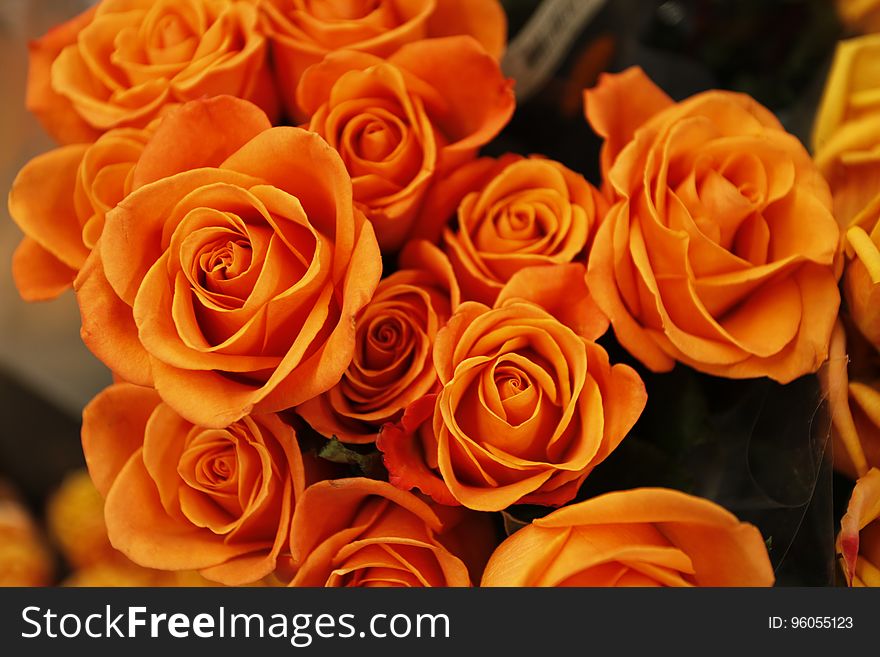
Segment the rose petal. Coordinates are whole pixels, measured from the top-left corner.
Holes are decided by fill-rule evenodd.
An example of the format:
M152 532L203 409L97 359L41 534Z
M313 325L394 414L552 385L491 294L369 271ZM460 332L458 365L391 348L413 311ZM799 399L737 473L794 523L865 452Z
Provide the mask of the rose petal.
M83 410L82 445L91 478L99 492L106 497L124 465L141 446L145 428L150 416L161 401L154 389L125 383L118 383L108 387L96 396Z

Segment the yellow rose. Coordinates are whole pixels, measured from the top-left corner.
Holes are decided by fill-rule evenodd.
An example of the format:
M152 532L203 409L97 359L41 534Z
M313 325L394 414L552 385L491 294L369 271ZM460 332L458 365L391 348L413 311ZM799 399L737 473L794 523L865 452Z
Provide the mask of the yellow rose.
M837 48L813 129L813 146L815 162L829 183L833 194L835 215L842 226L850 226L876 196L880 179L880 69L880 34L841 41Z
M871 467L880 467L880 356L858 336L851 326L838 322L832 335L828 365L820 371L820 379L831 410L834 466L836 470L854 479L865 475Z

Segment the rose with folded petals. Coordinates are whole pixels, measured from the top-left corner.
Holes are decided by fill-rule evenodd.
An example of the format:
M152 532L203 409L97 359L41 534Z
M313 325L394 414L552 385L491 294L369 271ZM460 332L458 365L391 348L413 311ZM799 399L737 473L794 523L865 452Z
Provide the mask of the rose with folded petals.
M870 345L860 343L859 337L851 329L848 335L840 321L832 334L828 365L820 371L820 379L823 391L827 396L831 410L834 465L835 469L854 479L866 474L870 467L880 467L880 361L877 354Z
M386 60L364 53L349 50L331 53L304 74L297 90L299 104L310 118L308 127L326 139L340 153L353 180L355 201L375 226L378 240L383 249L398 250L418 223L426 193L436 177L474 159L479 148L489 142L505 125L515 109L510 80L505 79L496 61L489 56L469 36L425 40L404 46Z
M398 425L385 425L378 441L392 483L402 488L418 488L442 504L458 504L481 511L498 511L516 503L560 505L572 499L589 472L615 449L637 420L647 402L644 384L633 369L621 364L612 366L605 351L593 341L606 326L604 317L589 319L590 305L581 264L526 268L513 276L492 308L476 302L463 303L438 335L434 348L434 362L442 386L436 396L423 398L409 407Z
M226 96L187 103L163 120L134 170L132 193L107 215L99 246L93 251L76 282L85 343L122 379L143 385L154 384L164 401L193 424L222 428L248 414L279 411L301 403L335 386L349 365L355 348L355 317L371 297L381 274L381 259L371 226L353 205L350 179L338 154L316 134L290 127L272 128L266 116L250 103Z
M555 161L535 156L527 158L509 154L491 165L481 160L457 170L447 179L439 182L431 192L417 230L433 232L433 225L445 222L445 217L438 221L432 218L444 209L443 197L451 198L458 205L456 227L443 230L443 243L461 285L463 298L491 305L512 275L526 267L570 262L581 256L590 243L607 205L598 191L581 176Z
M106 213L113 208L131 191L133 170L151 134L149 129L120 128L108 131L92 144L79 144L64 146L33 158L17 175L9 195L9 213L26 235L13 256L13 273L19 293L26 300L45 300L53 298L71 286L76 275L100 237Z
M880 35L869 35L839 42L814 124L812 139L816 164L829 183L834 197L835 216L842 227L849 227L871 204L870 217L861 216L858 223L870 221L872 226L877 220L877 186L880 182L880 100L876 97L880 87L874 71L880 59Z
M264 28L272 43L278 86L287 109L292 116L299 116L301 109L294 94L302 74L308 67L321 61L325 55L343 49L368 53L384 58L389 57L403 45L433 37L472 35L495 59L500 56L506 44L506 15L498 0L367 0L319 2L308 0L267 0L261 4Z
M400 269L380 282L372 299L357 318L355 354L352 361L339 383L327 392L299 406L296 411L318 432L349 443L366 443L374 441L382 424L398 420L406 406L435 389L438 382L431 355L437 332L444 326L459 302L458 287L448 261L439 249L427 242L417 241L409 244L403 251L399 260Z
M310 486L302 495L293 516L291 531L292 552L296 571L291 586L356 587L463 587L472 585L468 565L444 545L443 534L453 529L463 519L446 514L441 518L430 506L413 494L399 489L383 481L361 478L352 478L319 482Z
M294 430L274 414L246 416L222 430L196 426L179 416L151 389L120 382L104 390L84 409L82 436L84 453L93 482L106 499L104 511L108 534L113 546L139 565L166 570L197 569L207 578L233 586L253 582L271 574L289 556L290 518L305 486L305 472Z
M170 106L207 96L227 94L251 100L273 115L277 103L266 61L266 41L258 29L258 10L253 2L234 0L103 0L96 6L32 43L26 104L55 139L63 143L91 141L114 127L145 127Z
M775 117L748 96L712 90L674 104L637 68L618 75L607 75L585 97L588 119L606 141L603 152L604 190L613 204L598 230L590 255L587 279L592 296L610 320L620 343L652 371L669 371L677 360L705 373L731 378L768 377L783 383L816 370L827 357L829 339L839 305L835 260L840 232L830 210L831 198L828 187L800 143L784 131Z
M692 586L772 586L774 574L763 538L755 526L741 522L732 514L710 501L668 489L644 488L610 493L559 509L514 533L497 548L487 564L481 587L534 586L548 587L581 586L592 587L653 586L683 587Z
M880 587L880 470L873 468L857 481L845 514L841 521L841 530L837 540L837 551L842 557L842 565L847 582L851 586Z

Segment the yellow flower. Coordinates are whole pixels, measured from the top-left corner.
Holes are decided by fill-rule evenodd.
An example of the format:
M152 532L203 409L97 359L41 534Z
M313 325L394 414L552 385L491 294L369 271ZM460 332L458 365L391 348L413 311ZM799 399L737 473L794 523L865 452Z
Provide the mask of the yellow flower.
M837 540L837 550L842 558L842 565L848 583L852 586L880 587L880 470L874 468L857 481L845 515L841 522L841 530Z
M813 149L816 163L830 184L834 198L835 214L843 227L851 225L858 215L874 202L880 179L880 34L859 37L839 42L813 129ZM866 217L859 217L858 222L874 224ZM872 218L876 223L877 209L875 204Z

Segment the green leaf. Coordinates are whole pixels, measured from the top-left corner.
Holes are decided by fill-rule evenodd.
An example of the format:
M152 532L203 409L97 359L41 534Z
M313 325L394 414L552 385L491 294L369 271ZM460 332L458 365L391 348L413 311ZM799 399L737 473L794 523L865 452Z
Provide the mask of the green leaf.
M523 505L514 505L505 510L501 511L505 532L508 537L517 531L530 524L536 519L547 515L552 509L542 506L522 504Z
M515 517L505 510L506 511L501 511L505 533L508 537L520 529L530 524L529 522Z
M387 474L382 459L382 454L371 444L368 451L359 451L357 446L347 446L334 436L318 451L318 456L331 462L350 466L355 470L356 474L373 479L387 479Z

